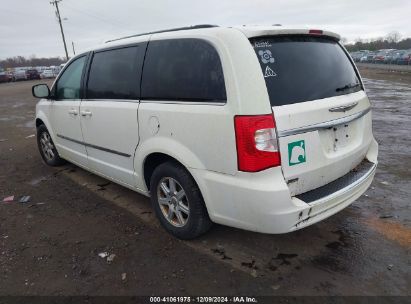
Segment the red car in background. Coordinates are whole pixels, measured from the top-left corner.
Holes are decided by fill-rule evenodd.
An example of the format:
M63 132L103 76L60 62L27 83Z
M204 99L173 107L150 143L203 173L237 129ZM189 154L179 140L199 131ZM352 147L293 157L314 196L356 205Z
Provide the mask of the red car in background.
M8 74L5 72L0 72L0 83L7 82L11 81L9 79L9 78Z
M37 79L41 79L40 75L36 69L30 69L26 71L26 79L29 80Z
M406 50L397 60L397 64L404 65L411 65L411 48L410 50Z

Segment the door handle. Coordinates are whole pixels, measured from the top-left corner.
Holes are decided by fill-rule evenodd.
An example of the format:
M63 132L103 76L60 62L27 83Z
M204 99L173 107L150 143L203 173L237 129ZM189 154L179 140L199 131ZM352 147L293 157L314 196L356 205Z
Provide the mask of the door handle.
M72 109L68 111L69 114L77 116L78 115L78 111L74 109Z
M92 116L92 112L87 110L85 111L81 111L81 114L83 117L88 116Z

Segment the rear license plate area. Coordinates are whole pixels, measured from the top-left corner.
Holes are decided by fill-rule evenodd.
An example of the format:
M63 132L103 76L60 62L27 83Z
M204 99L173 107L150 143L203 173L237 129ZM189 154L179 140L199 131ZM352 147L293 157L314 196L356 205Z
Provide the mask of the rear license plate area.
M348 146L352 139L352 127L350 123L346 123L348 124L344 124L332 127L332 132L334 140L334 150L337 150L345 147Z

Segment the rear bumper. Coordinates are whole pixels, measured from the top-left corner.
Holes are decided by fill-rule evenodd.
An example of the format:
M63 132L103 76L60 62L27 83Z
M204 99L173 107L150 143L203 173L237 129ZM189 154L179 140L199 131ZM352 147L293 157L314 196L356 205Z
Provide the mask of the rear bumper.
M221 174L204 170L190 170L201 190L211 219L213 222L242 229L264 233L277 234L291 232L305 227L320 221L338 212L348 206L364 193L370 185L374 177L377 165L376 155L377 151L377 145L375 140L367 156L370 165L354 178L349 179L350 183L341 184L331 192L319 188L317 194L313 193L309 196L299 195L295 197L290 197L290 192L282 174L281 168L273 168L252 174L240 172L235 176ZM308 197L307 201L302 200Z
M377 166L377 163L370 163L369 168L365 171L352 182L330 194L320 197L316 200L312 200L308 202L304 201L309 207L305 208L300 215L298 220L289 231L300 229L320 221L334 214L348 206L364 193L370 185L374 177ZM294 200L301 200L305 195L301 195L291 198Z

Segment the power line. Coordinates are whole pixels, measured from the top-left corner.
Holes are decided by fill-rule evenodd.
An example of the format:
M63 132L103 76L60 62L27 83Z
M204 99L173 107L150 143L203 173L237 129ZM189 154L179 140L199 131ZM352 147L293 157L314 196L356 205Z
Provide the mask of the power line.
M71 6L66 3L65 2L64 6L72 10L77 12L88 16L98 20L106 24L108 23L112 25L113 26L124 29L125 30L130 30L128 27L128 25L118 22L114 20L109 20L100 16L100 13L97 15L90 13L90 10L86 10L88 11L78 9Z
M69 59L66 43L63 28L62 24L59 10L58 3L62 1L63 0L54 0L49 3L56 7L56 15L59 23L62 36L65 51L67 62Z

